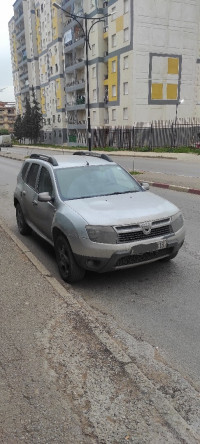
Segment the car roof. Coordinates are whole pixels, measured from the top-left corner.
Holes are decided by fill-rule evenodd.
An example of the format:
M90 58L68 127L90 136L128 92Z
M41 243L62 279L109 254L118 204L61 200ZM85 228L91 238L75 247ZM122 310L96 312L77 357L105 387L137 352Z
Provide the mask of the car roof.
M104 154L86 152L80 151L82 152L76 152L72 154L63 154L52 156L41 154L32 154L28 160L35 160L46 163L50 164L56 169L60 168L79 167L87 165L109 165L110 163L115 164L110 157Z

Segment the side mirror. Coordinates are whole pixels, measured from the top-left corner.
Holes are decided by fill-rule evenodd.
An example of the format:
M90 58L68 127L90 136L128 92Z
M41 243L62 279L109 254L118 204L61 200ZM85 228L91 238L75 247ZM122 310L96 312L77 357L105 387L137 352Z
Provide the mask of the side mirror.
M149 183L145 182L144 182L142 183L141 184L142 188L146 191L150 189Z
M53 200L50 194L48 193L50 192L42 192L38 194L38 201L43 202L49 202Z

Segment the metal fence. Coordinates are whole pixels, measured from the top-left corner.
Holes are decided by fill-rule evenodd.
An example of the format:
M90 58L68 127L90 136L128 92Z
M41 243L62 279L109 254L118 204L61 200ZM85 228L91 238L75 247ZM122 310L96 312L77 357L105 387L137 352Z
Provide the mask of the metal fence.
M134 150L134 148L140 148L144 147L150 150L157 147L200 147L200 123L177 123L165 124L167 125L159 124L160 125L153 124L147 127L141 126L137 126L129 128L97 128L92 130L92 146L101 148L110 147L115 147L121 150Z

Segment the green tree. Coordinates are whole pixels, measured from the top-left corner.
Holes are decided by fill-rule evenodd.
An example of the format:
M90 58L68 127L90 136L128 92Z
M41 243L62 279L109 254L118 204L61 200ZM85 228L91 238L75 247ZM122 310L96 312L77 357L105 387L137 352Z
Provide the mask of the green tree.
M33 136L33 128L32 115L32 111L29 99L27 97L26 99L25 108L25 112L22 119L22 127L23 137L26 138L30 139L32 142Z
M19 114L16 119L14 125L14 135L16 139L21 141L23 137L22 119L22 118L20 114Z
M31 110L32 116L32 137L35 143L36 143L40 136L40 132L42 127L42 114L40 110L39 104L36 98L34 88L32 85L32 103L33 105Z
M6 129L2 128L1 130L0 128L0 135L8 135L9 133L10 132Z

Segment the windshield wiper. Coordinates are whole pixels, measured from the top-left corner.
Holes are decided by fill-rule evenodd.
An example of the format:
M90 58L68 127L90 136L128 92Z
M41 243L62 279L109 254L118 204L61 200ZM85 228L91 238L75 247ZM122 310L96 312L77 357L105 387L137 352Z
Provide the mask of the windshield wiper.
M130 191L123 191L119 192L109 193L109 195L116 195L123 194L134 193L139 191L141 190L134 190Z

